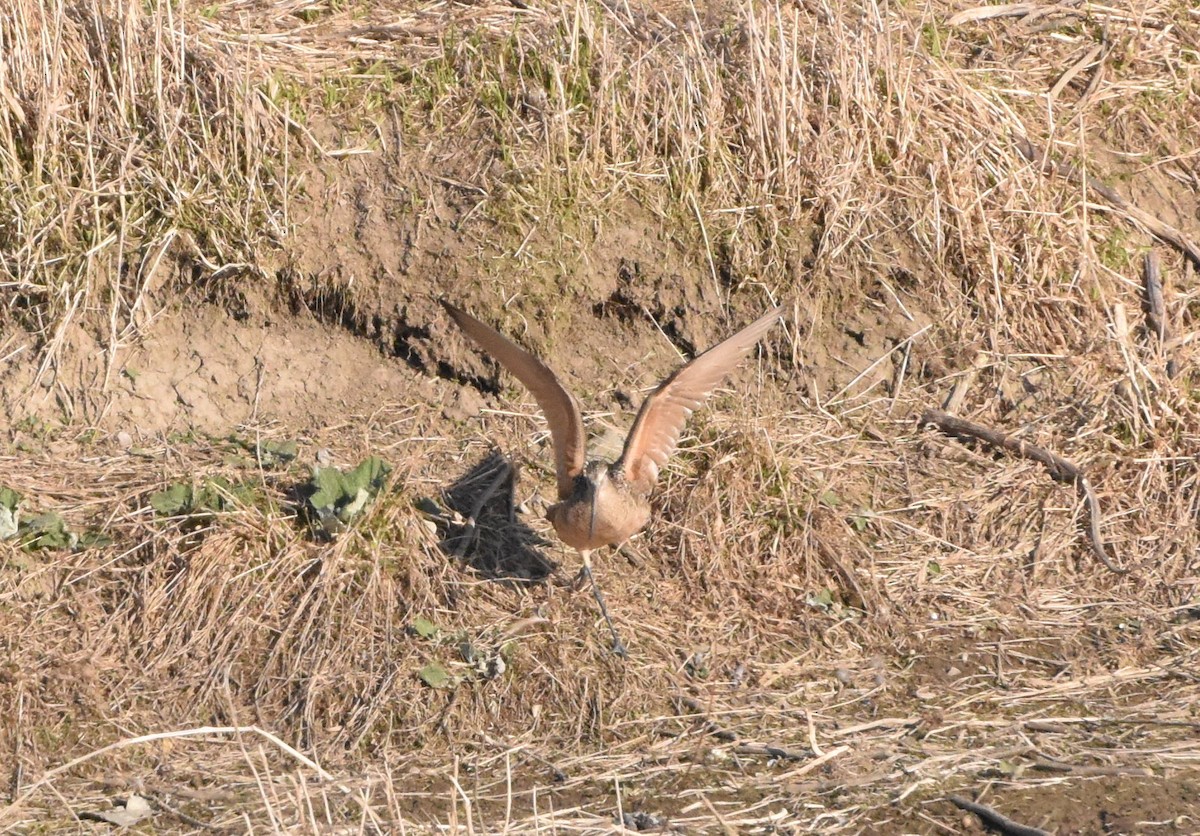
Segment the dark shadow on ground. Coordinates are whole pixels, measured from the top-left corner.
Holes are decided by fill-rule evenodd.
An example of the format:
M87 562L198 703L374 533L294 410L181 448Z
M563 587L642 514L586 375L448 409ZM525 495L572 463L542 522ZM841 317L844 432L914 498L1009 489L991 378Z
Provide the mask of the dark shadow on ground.
M551 544L517 518L514 490L517 471L499 450L492 450L444 491L445 503L455 518L444 526L440 548L451 560L464 562L485 576L493 579L532 583L541 583L557 567L540 551Z

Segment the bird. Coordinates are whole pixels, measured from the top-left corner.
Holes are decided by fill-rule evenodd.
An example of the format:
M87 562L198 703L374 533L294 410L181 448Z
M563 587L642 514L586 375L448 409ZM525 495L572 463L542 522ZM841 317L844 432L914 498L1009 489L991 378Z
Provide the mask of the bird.
M613 639L613 651L622 658L628 654L614 626L592 570L590 553L606 545L619 546L647 525L651 517L650 498L662 468L676 448L686 420L781 318L783 306L775 307L738 332L676 369L645 398L627 435L622 452L615 462L587 458L586 437L579 405L546 364L495 329L442 298L441 305L458 327L530 391L546 418L554 449L558 501L547 508L546 517L561 540L579 553L594 596Z

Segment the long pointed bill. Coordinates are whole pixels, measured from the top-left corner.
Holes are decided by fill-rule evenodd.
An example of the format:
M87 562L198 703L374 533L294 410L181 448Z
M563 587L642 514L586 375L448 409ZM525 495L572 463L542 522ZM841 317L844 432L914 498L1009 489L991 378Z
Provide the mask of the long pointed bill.
M589 525L588 538L589 546L594 540L596 514L597 496L597 485L591 484Z

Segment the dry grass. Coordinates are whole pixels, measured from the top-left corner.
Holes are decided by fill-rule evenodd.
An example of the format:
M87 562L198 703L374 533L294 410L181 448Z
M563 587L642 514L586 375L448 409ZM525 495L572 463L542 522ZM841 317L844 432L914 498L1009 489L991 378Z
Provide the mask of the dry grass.
M0 40L4 53L0 80L0 325L21 327L33 338L27 345L43 359L42 373L56 361L71 329L83 323L103 339L111 353L134 338L156 311L147 299L175 280L181 261L186 265L183 281L207 281L213 274L246 276L259 244L282 236L286 228L287 157L281 120L266 109L254 84L262 67L214 41L205 41L193 17L172 5L120 0L90 4L20 0L0 12Z
M1163 250L1172 343L1165 350L1141 327L1138 253L1154 242L1093 205L1077 184L1046 178L1015 151L1019 135L1072 159L1186 230L1200 110L1195 10L1159 2L1134 15L1091 4L1060 20L946 23L958 7L744 3L701 10L589 4L419 9L383 3L350 7L228 2L182 15L120 5L106 21L125 64L101 62L75 7L20 5L0 23L14 54L3 66L0 153L32 175L7 179L9 314L43 335L46 358L90 308L114 340L129 339L158 254L190 228L215 226L198 250L214 262L250 260L285 164L269 124L285 113L312 153L338 157L394 116L413 143L432 142L479 194L478 216L498 226L505 263L520 263L535 229L569 230L631 199L675 226L729 308L775 294L792 303L791 321L720 408L699 414L659 493L659 514L647 533L601 563L600 577L633 656L623 663L609 655L590 600L567 589L572 558L552 545L542 551L567 565L544 582L498 581L452 558L454 527L418 510L486 457L485 440L529 461L515 501L547 486L546 455L530 445L531 405L456 426L426 390L301 440L306 454L325 446L348 463L374 452L395 465L389 490L352 531L329 544L313 539L288 504L305 472L231 462L227 445L190 437L131 452L60 436L0 456L0 481L116 538L116 546L66 555L8 552L0 580L1 748L17 766L0 826L25 833L70 826L75 812L133 788L221 830L603 832L624 812L665 816L675 828L759 832L896 832L961 826L944 793L983 788L1055 827L1099 826L1062 793L1090 791L1117 813L1196 816L1163 787L1196 779L1197 525L1194 297L1178 254ZM1035 466L916 429L915 416L960 385L959 411L1055 450L1086 468L1105 516L1101 534L1129 575L1106 573L1089 555L1077 498ZM155 519L146 498L169 480L223 475L258 485L257 501L202 521ZM503 491L481 517L476 566L503 566L513 541L548 533L535 513L511 522ZM877 349L839 354L834 338L867 323L899 329ZM445 691L424 686L417 672L435 661L461 680ZM462 644L508 668L490 680L463 659ZM343 135L322 126L320 109L359 118ZM163 730L182 734L110 750L101 747ZM420 616L442 631L427 639L409 629ZM165 809L159 829L196 827ZM289 427L246 427L245 434L289 435ZM1183 371L1166 376L1164 350Z

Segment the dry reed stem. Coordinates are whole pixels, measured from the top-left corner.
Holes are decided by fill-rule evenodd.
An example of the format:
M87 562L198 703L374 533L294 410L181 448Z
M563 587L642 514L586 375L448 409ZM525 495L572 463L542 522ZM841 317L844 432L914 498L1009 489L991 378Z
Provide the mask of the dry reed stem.
M948 434L975 438L1021 457L1033 460L1045 465L1054 480L1073 484L1085 501L1088 509L1088 535L1093 552L1105 567L1116 574L1126 574L1129 570L1115 565L1106 552L1099 530L1101 516L1095 493L1088 479L1079 466L1046 449L979 424L953 416L939 410L926 410L921 417L920 424L932 424Z
M1008 836L1050 836L1049 831L1034 827L1023 825L1009 818L987 806L956 795L949 795L946 799L959 808L972 813L979 817L988 827Z
M1026 137L1018 137L1017 147L1021 154L1031 162L1039 164L1047 173L1055 174L1070 181L1081 181L1087 191L1097 193L1117 212L1148 230L1152 234L1181 251L1196 267L1200 267L1200 248L1179 230L1131 203L1110 186L1086 173L1080 173L1070 162L1062 161L1055 163L1049 155L1036 149Z
M28 801L37 790L46 785L54 778L88 761L114 751L157 741L209 735L232 735L255 734L263 737L294 759L313 770L324 780L334 782L335 778L310 759L268 731L252 726L242 727L202 727L149 734L121 740L75 758L68 762L46 772L34 783L22 789L21 795L0 811L0 816L11 813L20 805Z
M1169 338L1169 331L1167 326L1160 265L1157 253L1149 252L1144 256L1143 267L1143 280L1145 295L1146 315L1150 330L1155 336L1160 345L1166 342Z

